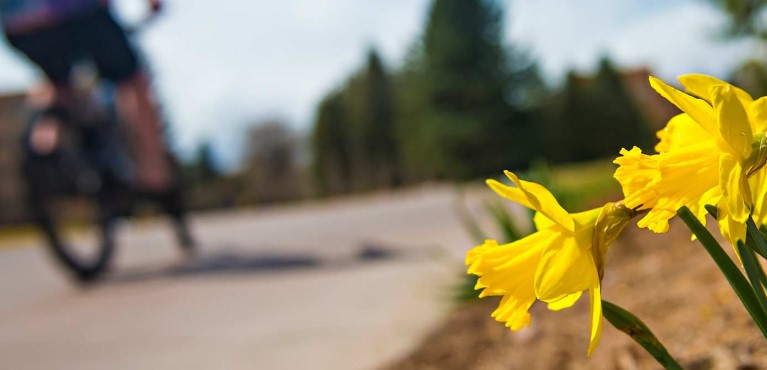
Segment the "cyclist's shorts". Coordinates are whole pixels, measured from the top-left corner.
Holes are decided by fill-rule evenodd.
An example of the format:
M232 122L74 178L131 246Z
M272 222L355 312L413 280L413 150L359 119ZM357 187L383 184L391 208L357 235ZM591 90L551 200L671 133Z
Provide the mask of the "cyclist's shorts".
M21 34L6 35L10 44L24 54L33 62L39 66L45 74L54 84L65 85L69 82L71 69L76 62L85 59L93 62L102 78L119 83L127 80L136 74L139 68L138 58L124 31L117 23L107 7L100 7L92 12L66 20L49 27Z

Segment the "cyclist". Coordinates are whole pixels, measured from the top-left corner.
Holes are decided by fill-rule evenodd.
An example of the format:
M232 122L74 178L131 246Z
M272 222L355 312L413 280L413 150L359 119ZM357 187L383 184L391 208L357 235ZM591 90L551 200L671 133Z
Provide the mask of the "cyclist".
M0 19L4 33L9 44L22 53L42 70L54 87L51 108L77 117L76 95L70 87L70 73L75 62L83 58L89 58L96 67L100 76L115 83L117 109L133 133L137 165L138 185L146 191L161 192L172 186L172 177L161 129L160 116L147 75L140 65L137 54L129 42L125 33L112 16L108 0L0 0ZM58 122L47 116L45 124L37 124L39 132L32 132L30 143L33 149L48 151L56 144ZM147 0L151 11L156 14L161 8L161 0Z

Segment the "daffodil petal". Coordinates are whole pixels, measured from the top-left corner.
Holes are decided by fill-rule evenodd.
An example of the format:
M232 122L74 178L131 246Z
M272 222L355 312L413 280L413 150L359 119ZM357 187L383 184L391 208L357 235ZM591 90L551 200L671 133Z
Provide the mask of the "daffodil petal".
M557 301L549 302L547 306L549 310L554 311L558 311L570 307L578 301L582 294L582 292L577 292L572 294L568 295L561 299Z
M755 223L759 226L764 225L767 221L767 168L762 168L753 175L749 180L752 193L756 195L753 200L753 207L752 212Z
M536 232L524 238L509 244L499 245L493 240L489 240L471 250L467 254L466 263L469 267L468 272L479 276L476 287L478 289L484 288L479 297L503 295L503 297L497 309L493 312L492 317L499 321L512 330L518 330L529 325L530 321L529 309L535 300L535 294L533 282L538 262L545 247L554 241L560 233L548 232Z
M670 86L661 80L654 77L650 77L650 84L658 93L680 109L691 116L703 129L713 135L718 135L718 129L712 107L706 101L693 97L678 90Z
M491 179L487 180L486 184L499 195L503 197L540 213L542 217L548 218L550 222L561 226L573 232L574 228L574 223L571 217L558 203L551 193L544 187L536 183L519 180L513 173L506 171L507 176L515 183L516 187L512 187Z
M538 299L547 302L557 301L568 295L588 289L598 283L597 271L590 250L590 240L586 241L588 245L582 246L578 244L575 237L563 235L546 247L543 253L535 275L535 292Z
M574 222L572 218L561 206L550 192L543 186L534 182L522 181L512 171L505 171L506 176L521 190L534 210L538 211L552 221L570 231L574 231Z
M545 247L558 237L558 233L546 232L537 232L512 243L499 245L493 240L489 240L467 252L466 262L468 266L468 273L479 276L476 288L484 288L484 291L480 293L480 297L508 294L516 289L520 285L532 287L533 282L538 263Z
M531 321L531 317L529 310L535 300L534 292L530 289L525 290L524 294L521 293L523 287L520 287L520 291L515 291L514 294L505 295L501 300L498 306L491 315L496 321L503 322L508 329L516 331L529 326Z
M707 223L707 216L708 212L705 207L707 205L716 206L721 198L721 187L714 187L708 191L703 194L699 199L689 204L688 206L691 211L701 223L705 226ZM691 240L696 240L697 236L694 234L691 235Z
M711 87L714 107L718 117L719 129L722 138L728 145L734 153L740 156L740 159L747 159L751 153L752 147L753 135L747 114L743 106L736 96L732 87L728 85L726 86L715 86Z
M727 82L711 76L702 74L687 74L679 77L678 79L688 92L697 96L711 103L713 100L710 89L713 86L732 86L737 97L745 104L749 104L754 100L746 91L731 85Z
M492 179L487 179L486 183L493 191L502 197L512 201L532 210L533 207L528 200L522 191L518 188L509 186Z
M754 101L748 106L749 114L750 121L753 132L758 133L762 133L767 131L767 96L758 99Z
M726 203L728 211L728 216L737 222L745 223L749 216L749 212L743 192L743 182L745 179L741 165L734 156L729 153L723 153L720 158L720 164L719 168L720 174L720 185L722 193L722 200Z
M603 322L602 315L601 289L600 285L595 285L590 291L591 315L591 331L588 352L589 357L597 347L600 341L602 333L602 326Z
M703 141L715 139L707 132L686 113L682 113L670 119L666 126L655 134L659 137L659 142L655 147L656 152L662 153L687 146L697 144Z
M718 224L721 235L733 246L737 244L737 241L745 241L747 229L746 223L737 221L732 217L730 215L730 211L727 206L726 202L721 201L717 208ZM737 248L735 250L736 254L738 253ZM737 258L740 258L739 254Z
M533 218L533 221L536 228L536 230L541 230L549 228L556 225L553 221L541 213L540 212L536 212Z
M585 228L589 227L593 228L598 217L602 209L603 208L595 208L590 210L571 214L571 215L575 221L577 226Z

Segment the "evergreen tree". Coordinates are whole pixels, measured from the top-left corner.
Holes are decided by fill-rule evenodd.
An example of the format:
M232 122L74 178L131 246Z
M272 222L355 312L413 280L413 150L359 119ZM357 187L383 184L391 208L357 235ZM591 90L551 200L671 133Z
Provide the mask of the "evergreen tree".
M366 93L368 89L368 81L363 71L357 71L348 79L340 92L339 109L344 118L343 126L338 129L343 131L345 136L349 169L347 181L349 187L347 191L357 191L373 189L374 185L370 171L369 138L370 127L368 119Z
M737 86L745 90L755 98L765 96L767 96L767 65L765 62L758 60L748 60L742 64L733 72L732 77L733 83Z
M205 142L199 146L196 155L195 166L201 181L203 182L217 178L219 176L219 172L215 163L213 149L209 142Z
M347 130L348 125L342 97L339 93L335 92L326 97L319 105L314 126L311 143L313 155L313 169L315 181L318 192L322 195L341 193L350 191L351 171L350 142Z
M728 22L724 31L724 35L730 37L756 37L762 39L762 41L767 41L767 29L764 24L763 17L764 11L767 4L767 0L705 0L715 5L728 17Z
M436 164L440 162L439 145L437 134L438 128L435 120L431 119L429 99L423 61L423 49L421 40L417 40L409 49L403 69L397 74L394 83L398 108L397 112L395 136L397 140L400 156L402 160L403 180L407 182L416 182L439 177L440 170Z
M414 155L425 154L424 158L414 158L428 168L420 168L439 177L466 178L495 172L500 168L523 167L534 155L537 143L525 115L518 115L509 103L509 89L513 79L511 61L501 39L502 11L496 2L479 0L435 0L432 4L423 37L412 58L410 68L406 73L411 81L404 83L406 104L400 126L400 137L406 137L406 159L411 160ZM428 153L413 147L424 144L428 146Z
M370 167L368 171L372 173L373 182L379 187L387 187L395 185L400 181L401 166L395 133L394 116L394 102L391 85L388 76L377 52L373 49L369 53L365 73L367 85L366 98L365 120L368 127L365 140Z
M636 145L646 150L652 149L653 136L625 85L620 74L606 57L602 59L596 76L579 76L571 71L568 75L560 96L556 100L560 105L554 122L550 122L547 133L552 141L548 153L554 161L580 161L615 156L621 148L629 148Z
M600 66L595 79L597 86L597 103L602 107L599 109L602 126L593 132L600 134L600 143L595 150L595 155L602 157L616 156L622 148L640 147L646 152L650 152L655 141L654 133L650 129L634 99L631 95L619 72L609 58L605 57L600 61Z
M193 188L208 185L211 181L219 178L220 174L216 166L212 147L209 142L204 142L198 146L194 156L188 163L183 165L182 169L185 179L188 183L190 188Z
M334 193L391 186L399 183L438 178L461 179L496 173L499 169L524 167L540 153L540 129L536 124L540 119L540 107L537 103L545 89L536 66L527 55L510 51L502 44L501 29L502 10L496 2L481 0L435 0L430 9L430 15L422 36L410 50L404 68L391 79L374 49L369 52L366 66L350 77L341 89L327 97L319 106L312 141L315 177L321 193Z
M394 124L394 102L391 84L378 54L374 49L368 53L367 64L352 76L338 93L321 104L319 111L315 137L316 175L319 182L339 191L357 191L391 186L398 183L401 171Z

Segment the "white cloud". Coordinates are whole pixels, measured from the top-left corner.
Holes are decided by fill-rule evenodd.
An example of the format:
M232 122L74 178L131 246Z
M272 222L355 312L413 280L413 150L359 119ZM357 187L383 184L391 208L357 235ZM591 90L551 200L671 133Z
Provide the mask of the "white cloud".
M688 0L673 2L654 0L613 1L583 0L576 2L564 0L543 0L533 2L515 1L511 2L507 34L517 43L527 46L541 62L544 69L550 76L559 77L568 69L591 70L602 55L608 55L623 66L647 65L663 77L671 77L682 73L701 72L723 76L752 51L749 41L723 42L716 37L724 21L723 15L700 0Z
M622 30L617 38L611 40L609 46L610 54L624 64L634 64L643 63L651 66L661 77L672 78L687 73L705 73L724 77L755 50L752 42L747 40L723 40L720 35L724 20L723 16L716 10L697 2L677 7L667 12L657 14Z

